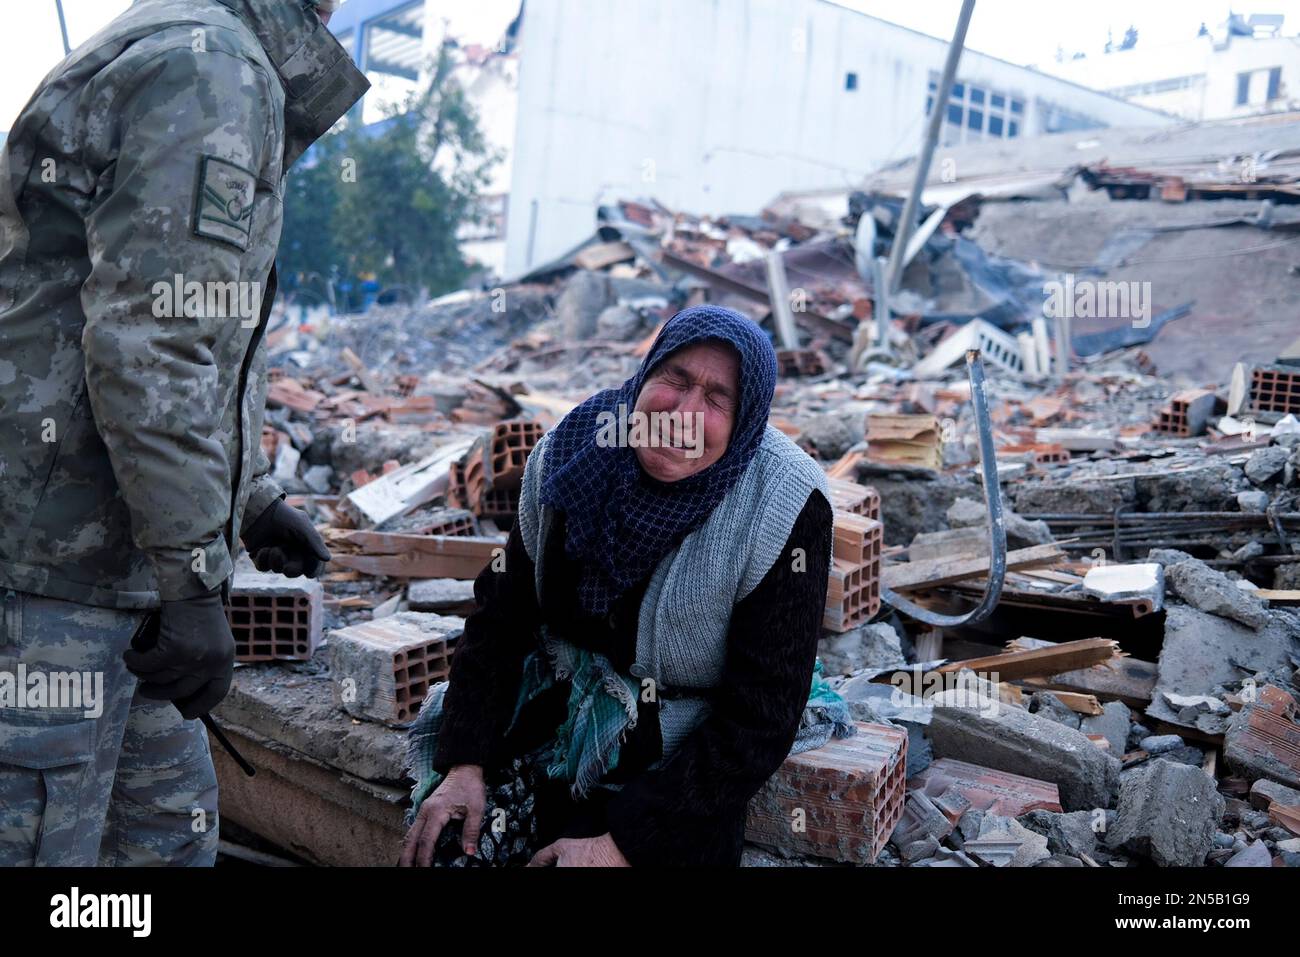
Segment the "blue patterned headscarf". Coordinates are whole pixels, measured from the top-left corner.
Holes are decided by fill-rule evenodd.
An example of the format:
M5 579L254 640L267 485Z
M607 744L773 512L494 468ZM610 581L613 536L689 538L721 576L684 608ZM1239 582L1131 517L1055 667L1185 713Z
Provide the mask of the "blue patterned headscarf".
M606 614L617 596L644 578L689 533L701 525L745 471L757 451L767 423L776 380L776 355L768 338L752 320L733 310L707 305L684 309L665 324L637 372L618 389L601 391L570 411L548 437L540 500L566 513L566 553L583 564L578 588L581 605L590 614ZM704 470L673 483L659 483L641 469L633 448L597 444L602 412L617 414L621 403L630 415L646 377L668 356L682 348L706 341L729 343L739 355L739 395L730 442L722 457Z

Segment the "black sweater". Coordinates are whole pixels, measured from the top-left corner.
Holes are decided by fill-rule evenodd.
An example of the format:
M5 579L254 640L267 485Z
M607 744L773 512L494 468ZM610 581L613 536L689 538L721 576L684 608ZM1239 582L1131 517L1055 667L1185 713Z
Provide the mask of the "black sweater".
M832 508L820 492L812 492L794 525L783 552L760 583L733 611L721 684L709 694L713 709L662 768L648 769L661 755L656 703L640 703L637 725L621 747L618 767L605 780L623 784L621 790L602 793L597 809L581 808L585 834L609 833L631 865L737 865L740 859L747 802L788 755L807 699L825 603L832 527ZM605 655L625 675L634 660L639 607L650 577L618 598L609 616L593 617L582 612L575 593L579 566L564 553L564 523L560 514L547 538L545 608L539 607L534 586L534 566L515 527L507 543L502 571L487 567L474 583L478 609L469 616L455 650L434 766L442 774L458 763L495 767L548 741L566 715L567 683L529 704L509 735L505 734L518 698L524 657L539 647L536 628L544 620L550 631L579 646Z

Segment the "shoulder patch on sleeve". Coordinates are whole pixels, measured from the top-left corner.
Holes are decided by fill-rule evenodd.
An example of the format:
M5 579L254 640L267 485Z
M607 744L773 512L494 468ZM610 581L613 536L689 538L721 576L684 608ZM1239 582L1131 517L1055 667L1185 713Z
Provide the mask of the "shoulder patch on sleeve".
M249 246L256 185L256 175L232 163L205 154L201 159L199 166L193 230L195 235L225 243L246 252Z

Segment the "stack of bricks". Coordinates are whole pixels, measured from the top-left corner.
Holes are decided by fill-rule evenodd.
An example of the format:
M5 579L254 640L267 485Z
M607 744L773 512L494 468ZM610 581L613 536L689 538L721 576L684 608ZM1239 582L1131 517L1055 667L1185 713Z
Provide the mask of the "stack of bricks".
M291 579L278 574L241 569L234 574L229 600L225 607L227 617L235 643L235 661L247 663L280 660L309 660L321 642L323 590L319 581L303 578Z
M1154 430L1178 437L1189 437L1202 434L1215 404L1215 396L1211 391L1200 389L1191 389L1177 393L1171 397L1169 405L1160 412L1154 425Z
M855 736L833 740L816 749L788 757L748 805L745 838L750 841L791 857L813 856L853 864L873 864L902 816L905 799L905 773L908 739L906 730L896 726L858 722Z
M880 609L881 554L883 546L883 527L880 521L848 512L836 511L834 515L834 547L822 627L840 634L871 619Z
M430 687L448 676L455 644L463 629L463 618L428 613L400 612L387 617L350 626L331 632L328 644L336 702L354 716L393 725L403 724L414 720Z
M779 377L797 377L821 375L827 371L827 364L824 355L815 349L781 349L776 352Z
M449 475L448 504L469 509L476 515L484 518L512 521L518 512L519 492L527 458L544 433L543 427L538 422L522 419L499 421L490 434L474 444L462 460L452 464Z
M1032 457L1034 463L1040 465L1066 464L1070 462L1071 456L1068 450L1062 445L1053 443L1022 443L1006 445L997 449L998 457L1023 455Z
M1259 366L1252 370L1248 411L1255 414L1270 412L1284 414L1290 413L1300 415L1300 368L1279 366Z
M834 510L853 514L880 521L880 496L873 487L861 485L847 480L830 478L829 481L831 504Z

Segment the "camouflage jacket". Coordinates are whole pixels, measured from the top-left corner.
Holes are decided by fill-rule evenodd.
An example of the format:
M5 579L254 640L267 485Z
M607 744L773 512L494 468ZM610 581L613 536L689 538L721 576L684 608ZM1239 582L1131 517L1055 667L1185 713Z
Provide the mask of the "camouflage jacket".
M140 0L55 68L22 111L0 155L0 586L105 607L140 608L209 591L229 578L242 517L251 520L283 493L270 479L260 439L265 397L264 327L274 293L273 264L282 224L283 175L288 166L358 100L369 84L304 0Z

